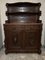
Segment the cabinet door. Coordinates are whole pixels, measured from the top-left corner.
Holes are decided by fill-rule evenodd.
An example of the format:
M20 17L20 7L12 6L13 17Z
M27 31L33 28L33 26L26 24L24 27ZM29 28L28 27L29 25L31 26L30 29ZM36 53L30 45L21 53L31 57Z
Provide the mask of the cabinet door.
M16 49L16 50L21 48L22 43L21 39L22 41L22 34L20 30L16 28L18 27L14 26L7 25L6 27L5 25L5 44L8 49Z
M41 38L40 28L35 28L35 26L24 26L25 30L24 28L23 35L23 44L25 49L27 49L34 48L34 49L39 47L40 45L40 39L41 41L40 36Z

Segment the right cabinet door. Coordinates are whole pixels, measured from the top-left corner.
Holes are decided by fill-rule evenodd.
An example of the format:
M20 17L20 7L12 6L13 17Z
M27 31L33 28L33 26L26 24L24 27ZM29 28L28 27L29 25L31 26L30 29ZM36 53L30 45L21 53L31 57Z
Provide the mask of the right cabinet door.
M34 25L30 26L24 26L25 28L23 34L23 42L24 48L29 50L29 49L33 48L31 49L35 48L33 49L37 48L35 49L40 48L41 42L41 28L37 28L39 27L38 25L36 29L35 27L37 26L32 26Z

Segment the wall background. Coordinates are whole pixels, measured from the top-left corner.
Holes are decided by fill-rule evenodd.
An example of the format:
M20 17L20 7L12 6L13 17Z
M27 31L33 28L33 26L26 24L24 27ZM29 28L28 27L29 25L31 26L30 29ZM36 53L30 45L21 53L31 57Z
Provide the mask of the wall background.
M2 31L2 35L3 43L4 45L4 41L5 37L4 35L3 24L6 22L4 21L8 19L7 18L5 14L7 9L5 5L7 4L5 3L9 3L22 2L33 2L38 3L36 2L41 2L41 6L40 10L42 11L42 16L41 14L40 20L42 20L43 25L42 38L41 39L42 45L44 45L45 39L45 0L0 0L1 13L1 21Z
M2 34L1 23L1 13L0 15L0 49L1 49L3 45L2 40ZM1 9L0 8L0 10L1 10Z

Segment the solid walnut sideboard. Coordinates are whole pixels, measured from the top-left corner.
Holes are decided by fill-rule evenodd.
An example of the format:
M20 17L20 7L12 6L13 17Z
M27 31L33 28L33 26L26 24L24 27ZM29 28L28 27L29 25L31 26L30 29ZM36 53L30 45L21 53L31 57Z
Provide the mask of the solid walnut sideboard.
M8 53L39 53L40 55L41 51L41 41L42 27L42 22L43 21L39 20L39 16L41 15L41 12L39 8L40 8L41 4L39 3L35 3L23 2L19 2L17 3L13 3L9 4L9 3L6 4L7 8L7 10L6 14L8 18L9 19L5 22L4 27L5 39L4 43L5 41L5 51L6 55Z

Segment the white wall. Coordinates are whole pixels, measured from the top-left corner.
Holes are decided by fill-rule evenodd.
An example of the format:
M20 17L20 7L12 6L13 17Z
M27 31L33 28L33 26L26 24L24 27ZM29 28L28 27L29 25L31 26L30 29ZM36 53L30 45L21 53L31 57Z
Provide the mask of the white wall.
M42 14L40 18L41 19L43 23L43 27L42 36L42 41L41 41L43 46L45 38L45 0L0 0L1 13L1 22L2 28L2 32L3 44L4 42L4 37L5 39L4 34L3 25L5 22L6 19L7 21L6 13L5 15L7 8L6 10L6 5L5 7L6 3L10 3L21 2L33 2L38 3L36 2L41 2L41 8L40 8L42 12Z
M3 43L2 43L1 14L0 14L0 49L3 46ZM0 9L1 10L1 9ZM0 12L1 12L1 11Z

